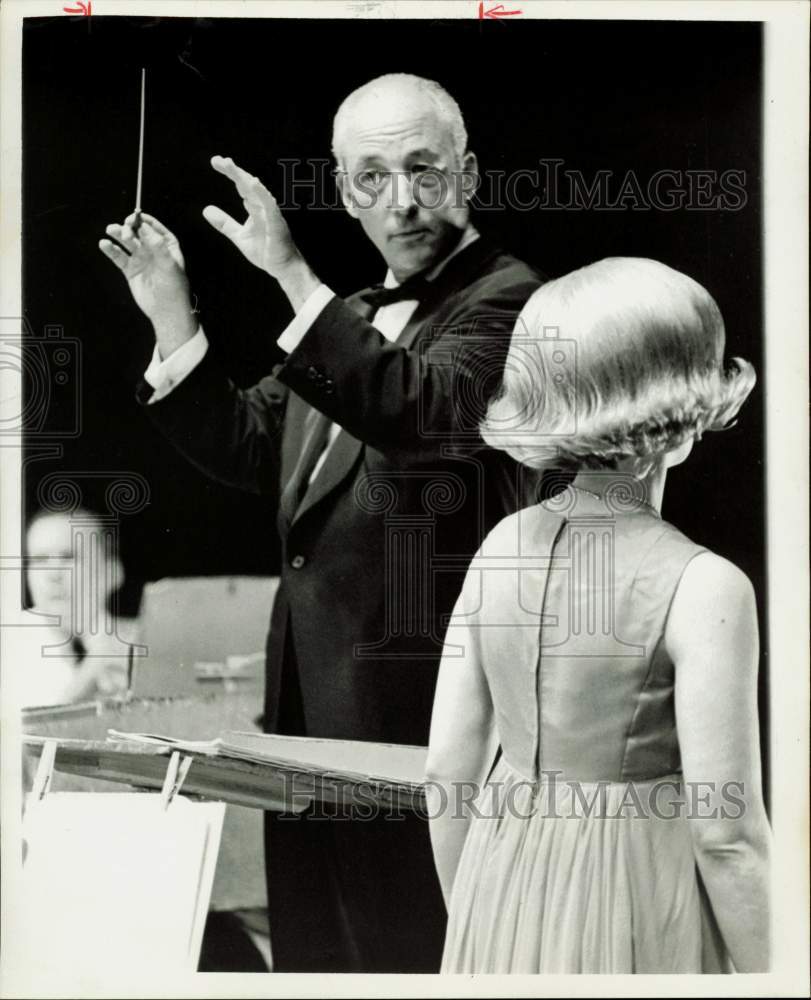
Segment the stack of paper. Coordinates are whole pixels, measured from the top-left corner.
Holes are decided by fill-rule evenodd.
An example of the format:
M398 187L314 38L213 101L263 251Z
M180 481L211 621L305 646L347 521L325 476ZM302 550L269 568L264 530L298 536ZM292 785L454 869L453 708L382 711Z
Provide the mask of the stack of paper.
M161 787L169 756L175 751L193 758L182 787L184 793L264 809L300 812L316 801L365 810L380 807L419 811L424 810L424 775L427 753L426 747L260 734L248 732L226 732L212 741L190 741L155 735L109 730L107 742L65 739L57 740L55 769L143 787ZM45 739L29 736L24 738L27 749L38 756Z
M186 741L157 735L125 733L109 729L108 740L164 746L190 753L213 755L285 768L303 773L417 789L423 784L427 752L425 747L344 740L335 740L306 737L271 735L247 732L226 732L216 739L208 741Z
M23 970L34 971L41 965L65 973L78 982L92 976L126 975L126 970L148 967L165 972L196 970L213 881L225 810L222 803L194 803L177 796L167 808L160 796L129 793L96 795L81 793L51 793L27 805L23 826L24 862L12 954Z

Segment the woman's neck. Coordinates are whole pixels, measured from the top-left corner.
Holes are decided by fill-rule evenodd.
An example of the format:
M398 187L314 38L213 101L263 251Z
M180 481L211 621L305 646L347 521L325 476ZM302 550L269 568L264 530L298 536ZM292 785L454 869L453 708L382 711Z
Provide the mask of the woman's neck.
M661 459L656 461L644 475L638 475L629 467L621 467L616 470L602 470L584 469L578 472L573 482L576 488L600 497L617 484L627 483L629 479L636 479L642 486L641 499L656 511L661 512L667 469L666 463Z

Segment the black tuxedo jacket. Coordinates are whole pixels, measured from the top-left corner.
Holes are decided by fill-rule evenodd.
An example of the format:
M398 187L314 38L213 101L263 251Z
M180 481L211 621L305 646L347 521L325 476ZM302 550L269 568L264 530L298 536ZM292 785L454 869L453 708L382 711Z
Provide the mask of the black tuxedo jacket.
M505 515L534 501L535 479L502 453L485 447L476 430L488 400L498 386L517 313L543 279L526 265L479 239L449 260L395 343L390 343L367 321L371 310L359 296L332 299L282 366L254 387L241 391L223 374L212 353L166 397L147 409L161 429L190 460L218 480L265 494L276 514L283 545L283 566L268 639L265 722L266 731L424 745L428 739L433 694L445 627L471 558L487 531ZM353 823L294 822L270 813L266 817L269 908L274 965L278 971L438 972L444 933L444 910L424 819L414 816ZM308 476L332 420L342 427L315 479Z
M487 531L503 516L534 501L534 479L504 454L485 447L476 432L487 401L498 386L516 315L542 279L535 271L480 238L448 262L396 341L390 344L366 319L370 309L359 296L332 299L282 366L249 390L240 390L224 375L210 350L199 366L164 399L148 407L149 414L184 455L216 479L266 495L276 510L283 547L283 564L268 643L265 729L277 731L284 657L295 651L306 735L427 744L433 690L445 626L469 561ZM313 482L302 481L312 467L306 452L330 420L343 427Z

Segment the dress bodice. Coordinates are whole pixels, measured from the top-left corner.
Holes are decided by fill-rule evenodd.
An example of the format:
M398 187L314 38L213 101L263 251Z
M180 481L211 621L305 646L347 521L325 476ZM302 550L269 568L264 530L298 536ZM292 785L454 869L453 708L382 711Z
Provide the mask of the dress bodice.
M571 489L561 499L531 507L504 520L491 532L471 566L461 604L466 613L466 628L487 679L504 757L518 772L534 780L543 772L584 781L639 781L680 772L680 762L674 711L674 668L663 642L668 610L686 564L702 550L646 505L616 503L609 507L602 498Z

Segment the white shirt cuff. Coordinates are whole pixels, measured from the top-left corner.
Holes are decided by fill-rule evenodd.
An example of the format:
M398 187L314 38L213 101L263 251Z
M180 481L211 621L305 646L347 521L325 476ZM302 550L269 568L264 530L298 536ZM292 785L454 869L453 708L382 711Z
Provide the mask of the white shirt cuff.
M321 283L306 300L294 318L278 338L277 343L282 350L289 354L296 348L304 337L315 320L325 307L334 297L334 293L325 285Z
M163 398L195 369L206 354L208 347L208 342L201 326L200 327L195 335L162 361L157 344L156 344L151 361L144 374L145 381L155 390L147 403L151 404Z

